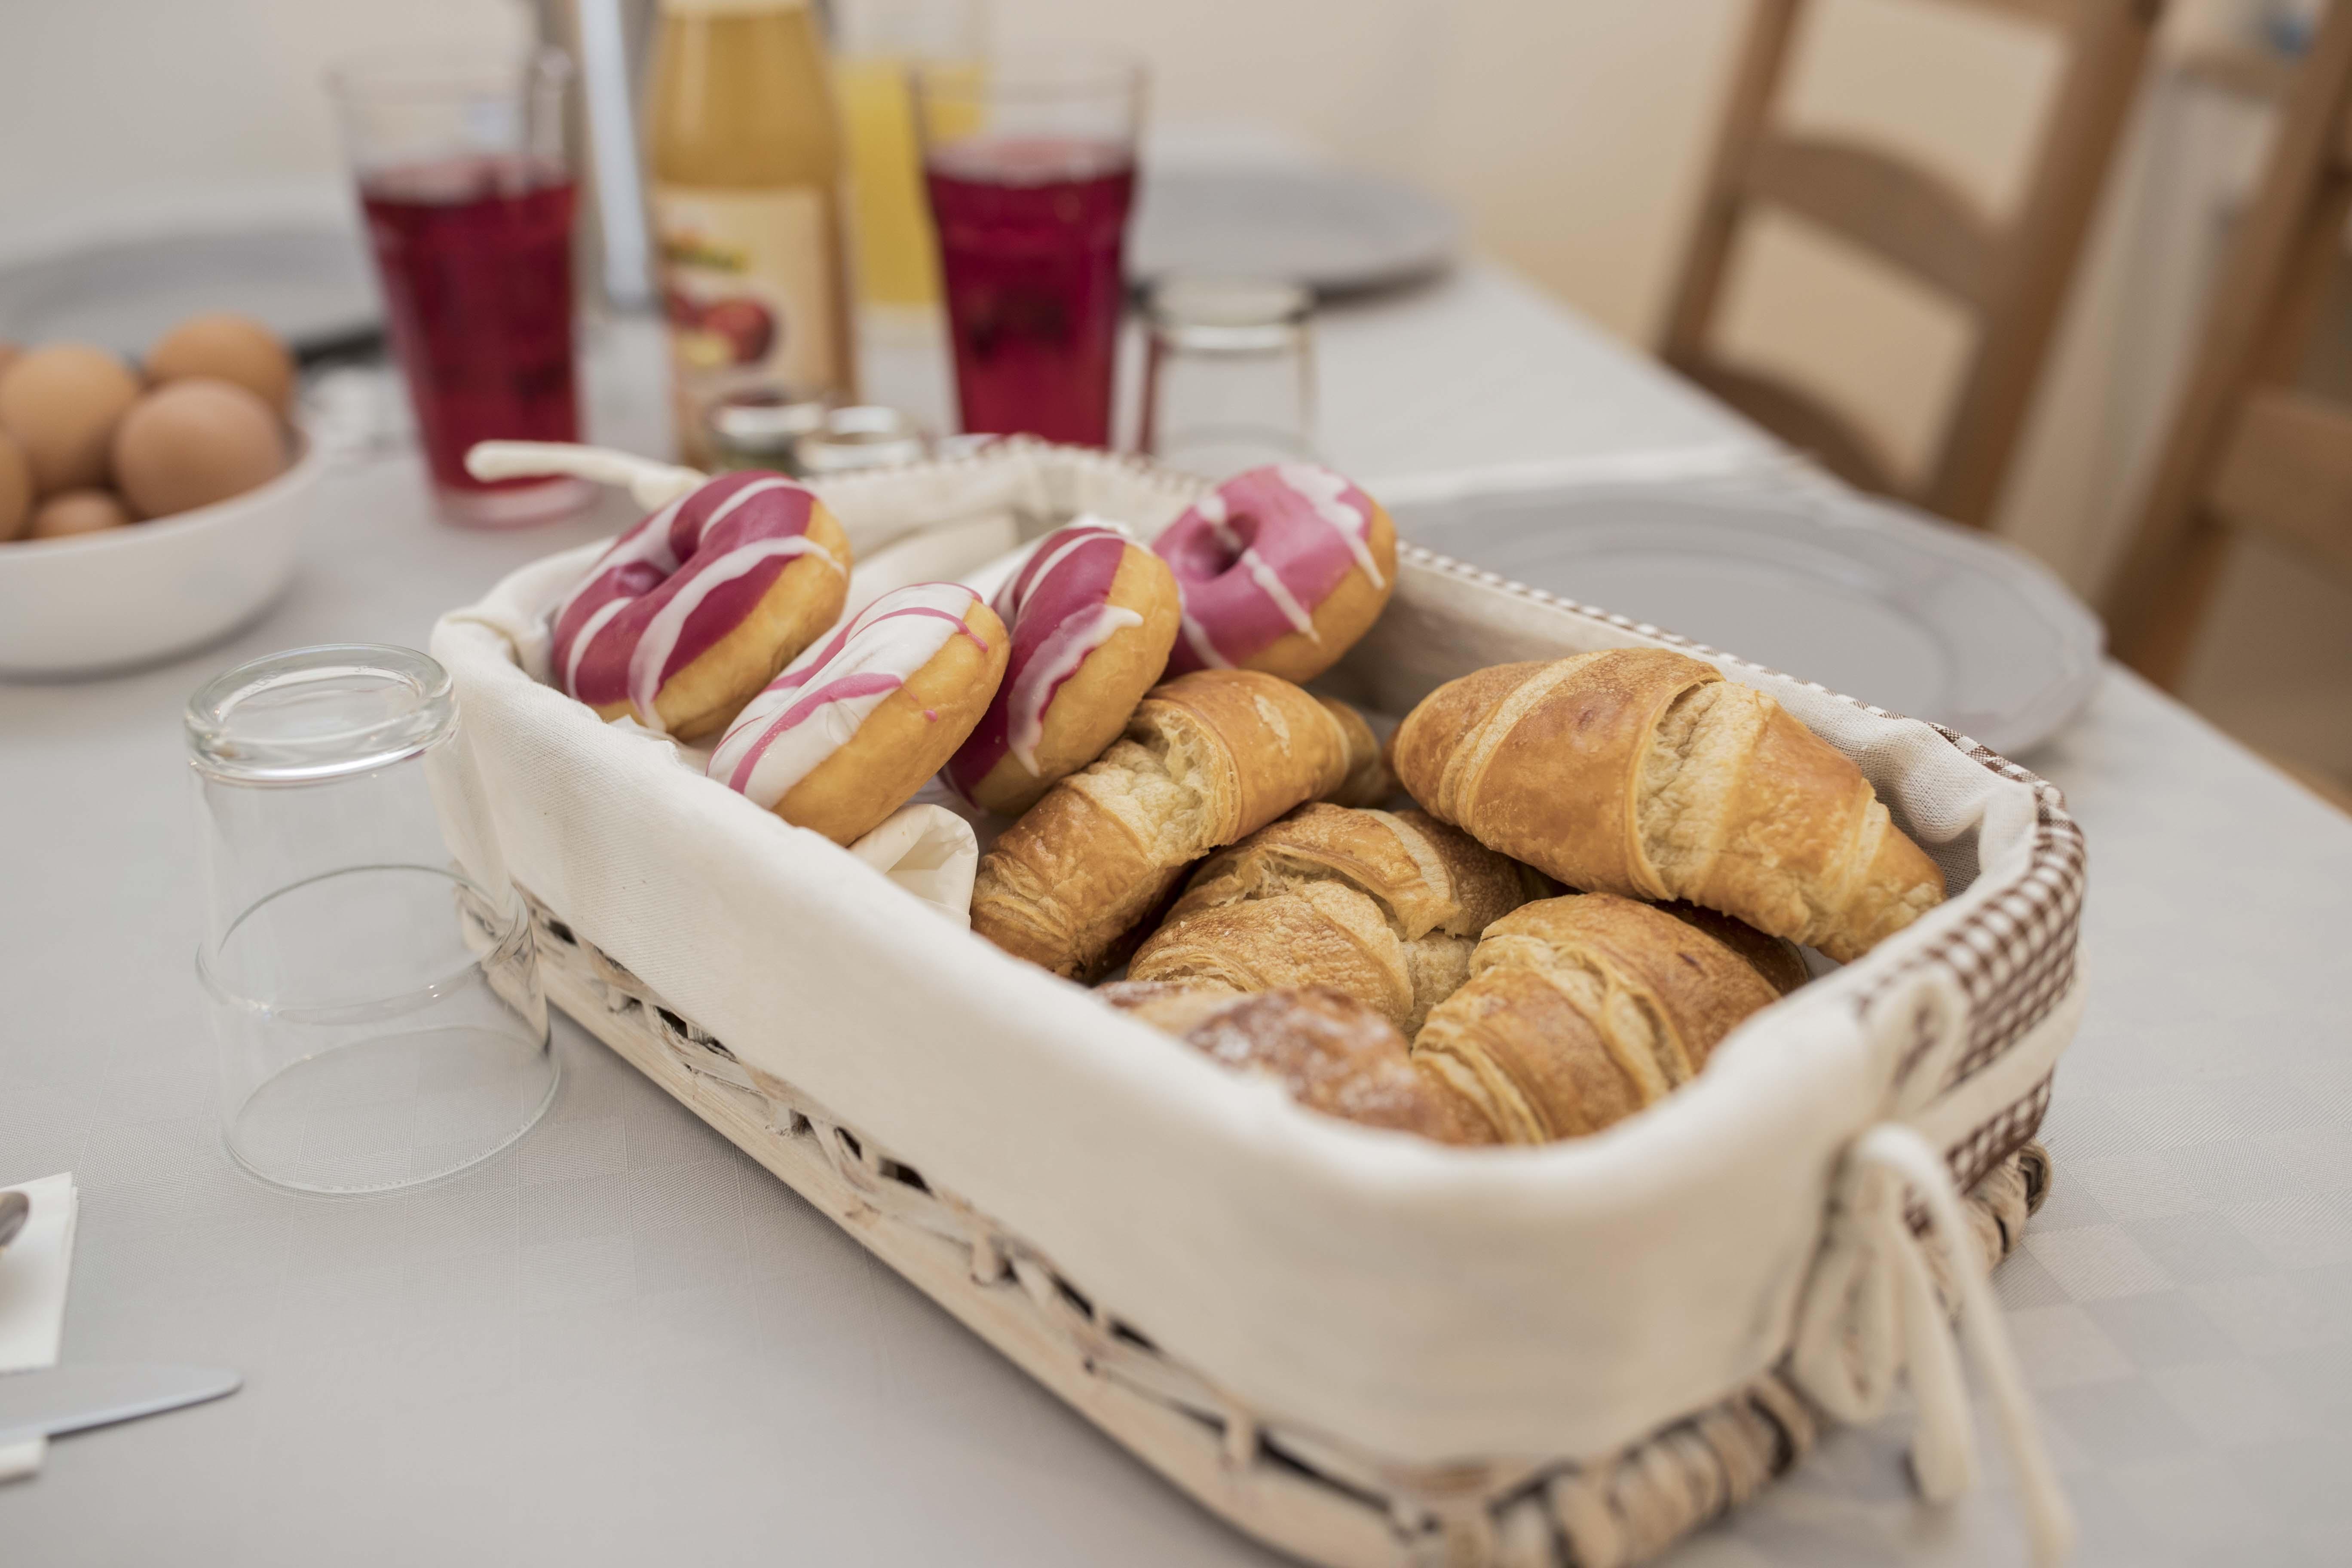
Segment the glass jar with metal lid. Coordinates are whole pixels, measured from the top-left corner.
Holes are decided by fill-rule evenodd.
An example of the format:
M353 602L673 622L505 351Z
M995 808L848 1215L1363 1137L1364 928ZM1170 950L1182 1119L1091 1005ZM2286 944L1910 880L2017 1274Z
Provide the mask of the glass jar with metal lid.
M793 447L793 471L809 478L866 468L900 466L921 461L931 454L928 434L910 416L896 409L876 405L859 405L829 410L818 428L795 439Z
M713 469L766 468L798 473L793 466L793 446L798 439L822 428L832 405L828 398L800 395L777 384L739 389L709 404L703 412L704 440Z

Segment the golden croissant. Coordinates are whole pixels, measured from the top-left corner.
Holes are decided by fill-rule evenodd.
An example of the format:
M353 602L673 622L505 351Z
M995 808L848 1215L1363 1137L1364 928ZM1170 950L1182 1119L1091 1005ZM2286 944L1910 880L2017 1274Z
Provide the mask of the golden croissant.
M1674 912L1607 894L1567 895L1527 904L1491 925L1472 955L1470 981L1433 1010L1412 1044L1415 1062L1451 1082L1501 1142L1528 1144L1592 1133L1654 1102L1700 1072L1715 1047L1738 1023L1774 1000L1802 975L1757 944L1757 963Z
M1411 711L1392 740L1391 762L1407 791L1433 816L1575 888L1654 900L1683 898L1848 962L1942 900L1945 888L1937 866L1897 828L1854 763L1814 734L1767 694L1724 679L1710 664L1665 648L1622 648L1485 668L1439 688Z
M1138 950L1128 972L1133 980L1174 982L1228 992L1258 992L1310 984L1328 985L1372 1006L1410 1037L1431 1009L1467 979L1470 953L1481 931L1514 908L1552 890L1539 875L1415 809L1394 814L1315 803L1301 807L1206 861L1159 929Z
M1489 1118L1442 1074L1413 1060L1396 1028L1368 1005L1328 987L1286 988L1244 996L1177 984L1126 981L1103 987L1097 994L1232 1068L1260 1073L1277 1082L1297 1104L1366 1125L1409 1131L1445 1143L1483 1143L1496 1141Z
M1213 669L1188 673L1151 689L1129 720L1125 733L1088 767L1061 779L997 841L978 867L971 909L972 929L1006 951L1067 977L1097 976L1116 963L1120 942L1172 892L1193 862L1312 799L1385 795L1388 785L1371 731L1356 710L1261 671Z

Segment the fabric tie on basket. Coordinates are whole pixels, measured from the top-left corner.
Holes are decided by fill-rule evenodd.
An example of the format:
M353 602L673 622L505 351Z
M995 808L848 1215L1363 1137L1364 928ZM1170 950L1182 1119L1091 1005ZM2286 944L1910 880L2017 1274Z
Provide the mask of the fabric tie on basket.
M1955 1337L1966 1340L1995 1407L1996 1422L2017 1479L2036 1568L2055 1568L2071 1555L2076 1535L2074 1516L2053 1467L1945 1156L1908 1121L1945 1092L1951 1058L1966 1041L1965 1004L1946 981L1923 976L1874 1010L1874 1033L1886 1041L1894 1019L1912 1019L1911 1030L1933 1043L1900 1077L1889 1115L1850 1144L1834 1184L1824 1240L1799 1308L1789 1370L1801 1388L1835 1419L1854 1425L1883 1416L1899 1379L1906 1375L1918 1410L1911 1467L1916 1486L1929 1501L1951 1501L1977 1480L1970 1404ZM1924 1236L1913 1227L1910 1205L1916 1195L1958 1299L1950 1314L1937 1293Z

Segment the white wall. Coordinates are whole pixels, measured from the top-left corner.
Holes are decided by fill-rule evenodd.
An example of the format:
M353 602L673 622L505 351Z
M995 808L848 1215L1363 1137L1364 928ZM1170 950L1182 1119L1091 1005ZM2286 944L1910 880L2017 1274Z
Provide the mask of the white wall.
M330 60L355 51L425 38L494 44L524 37L526 12L504 0L0 0L0 222L13 223L101 203L119 191L170 190L184 182L249 181L333 173L341 164L320 80Z

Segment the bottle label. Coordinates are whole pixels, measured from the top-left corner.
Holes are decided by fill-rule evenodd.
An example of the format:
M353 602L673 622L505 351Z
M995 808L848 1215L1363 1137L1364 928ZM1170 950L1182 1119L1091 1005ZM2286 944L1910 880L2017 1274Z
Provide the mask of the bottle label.
M695 409L726 391L756 383L778 383L803 395L839 388L845 383L836 310L838 279L825 193L813 186L780 190L736 191L661 184L653 191L652 206L662 263L663 290L682 403ZM690 443L697 438L691 425L682 431Z

